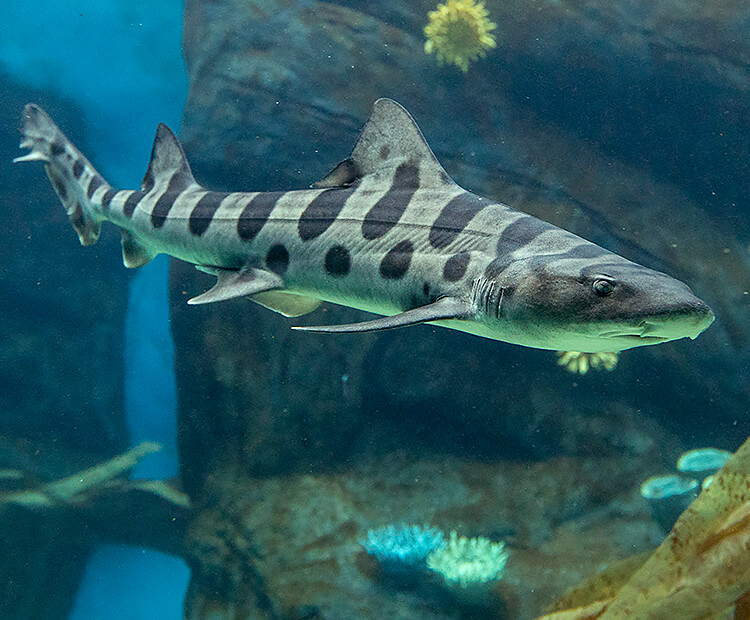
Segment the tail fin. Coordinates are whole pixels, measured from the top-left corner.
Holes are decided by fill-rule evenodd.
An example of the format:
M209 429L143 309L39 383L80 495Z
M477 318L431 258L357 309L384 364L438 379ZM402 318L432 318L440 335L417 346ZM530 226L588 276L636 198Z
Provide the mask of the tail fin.
M27 104L24 109L21 147L30 149L29 153L14 159L14 162L31 161L45 161L45 169L54 189L66 210L72 225L78 235L82 245L93 245L98 239L102 222L105 218L92 199L98 190L100 196L111 188L87 160L65 136L46 113L36 104Z

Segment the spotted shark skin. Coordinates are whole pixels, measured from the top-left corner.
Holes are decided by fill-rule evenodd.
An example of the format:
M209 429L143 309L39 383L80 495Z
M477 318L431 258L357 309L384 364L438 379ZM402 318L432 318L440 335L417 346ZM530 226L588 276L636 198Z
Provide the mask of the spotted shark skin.
M540 348L586 351L612 351L699 335L714 319L711 309L678 280L636 264L574 234L461 188L444 172L409 113L393 100L379 99L351 155L311 189L268 192L214 192L196 183L178 140L164 124L157 131L148 169L139 190L118 190L110 186L37 105L25 107L22 146L31 151L15 161L41 160L83 246L96 242L103 221L121 228L124 264L137 268L163 252L217 276L217 285L188 303L207 303L245 296L288 317L307 314L323 300L385 315L359 324L298 328L310 331L347 332L378 330L427 322L511 343Z

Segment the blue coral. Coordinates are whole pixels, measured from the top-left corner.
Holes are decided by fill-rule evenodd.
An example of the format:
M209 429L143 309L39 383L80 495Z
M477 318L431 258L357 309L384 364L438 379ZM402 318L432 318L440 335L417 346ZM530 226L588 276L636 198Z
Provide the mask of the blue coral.
M434 551L445 548L446 544L443 532L436 528L425 526L403 525L392 525L368 530L367 539L360 542L367 552L376 558L384 571L394 573L416 571L425 569L427 556Z

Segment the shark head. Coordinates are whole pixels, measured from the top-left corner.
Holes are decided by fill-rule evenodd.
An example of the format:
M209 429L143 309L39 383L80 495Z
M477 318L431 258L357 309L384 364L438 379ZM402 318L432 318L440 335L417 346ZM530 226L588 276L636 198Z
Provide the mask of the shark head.
M496 321L506 332L504 340L538 348L587 352L619 351L635 347L656 344L687 337L694 339L714 322L714 314L708 305L693 294L687 285L669 275L641 266L609 252L597 259L557 259L540 256L517 261L499 276L495 288L500 291Z

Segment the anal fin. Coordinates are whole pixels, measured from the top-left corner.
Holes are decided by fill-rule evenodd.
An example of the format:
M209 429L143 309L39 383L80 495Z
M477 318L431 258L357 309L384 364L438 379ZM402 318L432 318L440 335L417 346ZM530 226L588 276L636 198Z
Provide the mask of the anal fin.
M321 301L317 299L284 291L275 290L263 292L253 295L250 300L264 307L281 314L286 317L298 317L309 313L315 310L320 305Z
M433 303L410 310L391 316L387 316L359 323L327 326L295 326L291 328L296 330L323 333L353 333L385 330L414 325L432 321L451 319L466 319L473 315L470 304L455 298L446 297L440 299Z
M142 245L138 241L129 231L122 229L122 252L124 265L128 268L137 268L145 265L153 259L155 255L150 252Z
M217 283L208 291L191 299L187 303L193 305L210 303L227 300L239 297L249 296L283 287L283 282L281 278L272 272L260 269L247 267L239 270L221 269L216 269Z

